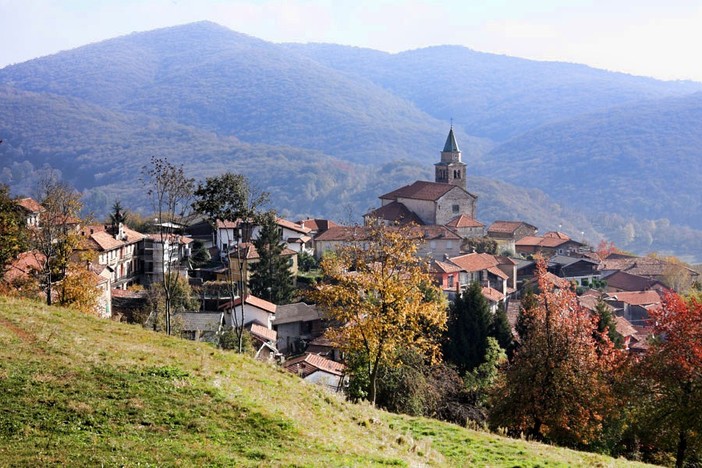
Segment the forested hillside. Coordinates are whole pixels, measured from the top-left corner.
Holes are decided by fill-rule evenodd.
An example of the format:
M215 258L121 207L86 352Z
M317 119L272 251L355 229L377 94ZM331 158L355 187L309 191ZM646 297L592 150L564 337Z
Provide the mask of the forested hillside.
M606 236L625 248L642 252L655 250L701 258L702 226L697 215L702 207L696 194L702 180L701 137L702 83L667 82L592 69L581 65L532 61L476 52L462 47L436 47L394 54L334 45L273 44L206 22L129 35L0 69L0 182L10 184L14 193L30 194L42 172L54 168L86 194L86 206L100 217L117 198L137 210L148 211L138 180L140 166L153 155L184 164L191 176L199 178L226 170L241 171L272 196L273 205L286 216L322 216L342 221L355 220L378 204L377 195L418 179L430 179L452 117L468 172L470 190L479 196L478 215L485 224L497 219L524 219L544 230L559 229L595 242Z

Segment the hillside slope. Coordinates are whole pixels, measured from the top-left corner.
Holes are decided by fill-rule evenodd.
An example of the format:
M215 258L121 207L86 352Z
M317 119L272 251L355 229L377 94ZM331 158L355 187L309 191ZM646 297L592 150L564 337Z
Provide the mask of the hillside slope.
M536 61L480 52L458 46L436 46L392 54L366 49L329 44L285 44L289 49L349 75L367 79L410 101L426 113L440 119L451 117L470 134L498 141L503 141L547 123L646 99L685 95L702 90L702 83L688 82L669 82L600 70L577 64Z
M352 162L373 163L403 158L417 159L423 150L431 150L435 134L445 132L449 115L440 121L421 111L408 101L367 80L353 78L274 44L235 32L213 23L201 22L120 37L3 68L0 72L0 82L28 91L76 97L114 110L133 111L237 138L249 143L302 147L323 152Z
M0 297L0 457L2 464L32 466L53 464L68 465L204 465L367 466L371 465L434 466L574 466L630 466L624 461L471 431L430 420L391 415L363 405L354 405L281 371L239 355L215 349L210 346L155 334L138 327L104 321L68 310Z

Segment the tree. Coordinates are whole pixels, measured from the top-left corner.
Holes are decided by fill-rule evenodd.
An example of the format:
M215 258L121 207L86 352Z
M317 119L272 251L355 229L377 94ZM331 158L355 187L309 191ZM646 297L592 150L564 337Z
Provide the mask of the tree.
M441 292L434 286L426 264L416 255L418 246L408 227L392 228L378 225L369 227L362 241L352 243L325 257L321 266L326 279L313 294L314 299L335 326L328 329L326 335L334 345L361 361L358 378L367 380L367 399L375 404L378 372L382 366L395 366L399 348L414 350L429 360L437 361L441 358L439 340L446 323L445 303Z
M490 417L492 426L509 428L513 432L525 433L533 438L550 440L563 445L585 446L594 442L600 433L603 421L613 406L609 374L614 356L611 346L606 353L604 345L597 346L594 337L596 326L588 312L580 307L573 291L569 289L556 289L545 279L546 267L544 261L538 261L537 274L540 293L535 296L537 303L522 309L523 316L520 344L491 398L493 406ZM607 335L600 337L606 344Z
M262 217L260 230L257 239L253 242L259 257L258 262L251 264L250 269L252 274L249 284L252 294L259 297L264 298L276 304L285 304L291 302L294 290L292 273L290 271L290 259L282 255L285 245L281 239L281 232L274 212L268 212Z
M78 215L82 206L79 193L67 184L52 177L47 177L40 182L39 189L39 200L44 210L41 215L39 226L29 230L30 248L34 253L37 261L41 266L40 274L46 297L47 305L52 305L52 284L65 276L73 250L78 246L80 239L79 235L74 227L80 222Z
M666 447L672 448L675 452L677 467L683 467L690 450L699 449L702 442L702 303L695 299L686 301L675 293L670 292L665 295L660 308L649 311L651 321L655 324L649 350L635 369L639 378L636 384L645 391L637 399L641 407L638 412L640 422L647 430L649 437Z
M444 354L445 359L455 365L461 375L471 371L484 361L488 343L487 339L489 335L492 319L488 303L482 293L482 286L477 282L473 282L463 293L456 298L449 308Z
M596 332L594 336L597 343L607 345L607 341L611 342L615 347L621 349L624 343L623 338L616 330L616 323L610 308L600 296L597 302L595 310L595 316L597 325ZM607 340L601 339L605 335L607 336Z
M176 234L180 224L185 224L190 217L194 183L194 179L186 177L183 167L172 164L165 158L152 157L149 165L142 166L142 181L147 189L147 194L151 199L152 205L157 216L158 241L162 243L161 258L164 273L160 286L163 290L165 302L164 309L167 335L171 334L172 295L177 285L179 274L172 271L173 262L177 261L178 249L169 248L169 244L181 242ZM115 212L112 216L114 222L125 218L118 201L113 208Z
M116 201L112 207L112 211L110 214L110 222L113 228L113 232L120 224L127 224L127 212L123 208L120 201Z
M8 186L4 184L0 186L0 240L0 277L1 279L8 265L21 253L27 249L28 241L28 235L26 222L18 206L14 199L10 198Z
M237 245L238 266L243 269L243 263L240 257L241 251L240 242L249 240L250 231L249 227L259 216L259 209L268 202L269 196L267 192L260 192L253 188L245 176L228 172L219 176L207 178L204 183L200 183L194 193L195 199L193 206L194 210L206 216L211 225L216 229L217 221L240 221L241 228L236 235L236 239L222 239L229 246L235 241ZM227 265L226 273L230 297L234 298L237 291L241 296L245 295L245 287L243 271L239 270L239 282L235 282L229 263L229 252L224 252ZM233 328L237 338L239 352L243 352L244 340L244 300L241 304L240 315L233 314ZM228 230L223 231L228 237Z
M65 276L60 285L60 290L59 303L60 305L74 308L86 314L95 314L99 303L99 291L95 279L95 274L86 268L83 264L75 262L70 262Z
M508 353L512 352L514 345L514 339L511 325L510 325L504 303L501 301L498 305L495 313L492 319L490 330L490 336L496 339L500 347Z

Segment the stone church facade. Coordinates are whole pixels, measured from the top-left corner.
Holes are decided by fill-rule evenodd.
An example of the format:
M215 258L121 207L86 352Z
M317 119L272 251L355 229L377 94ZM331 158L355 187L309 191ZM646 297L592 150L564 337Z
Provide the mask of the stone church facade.
M475 227L482 227L469 231L478 235L483 235L482 225L475 220L477 196L467 191L466 172L466 165L462 160L462 156L456 140L453 128L451 128L442 151L440 161L435 164L435 182L418 181L380 196L381 207L364 215L366 223L381 221L387 224L406 224L410 222L420 225L431 225L450 226L452 221L467 218L474 221Z

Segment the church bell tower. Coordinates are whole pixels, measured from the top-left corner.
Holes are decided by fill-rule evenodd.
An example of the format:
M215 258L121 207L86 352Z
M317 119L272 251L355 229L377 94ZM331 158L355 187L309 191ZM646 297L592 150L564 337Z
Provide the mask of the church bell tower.
M435 182L440 183L445 183L458 186L466 190L466 164L461 161L461 152L457 144L452 125L451 127L443 149L441 152L441 161L435 164Z

